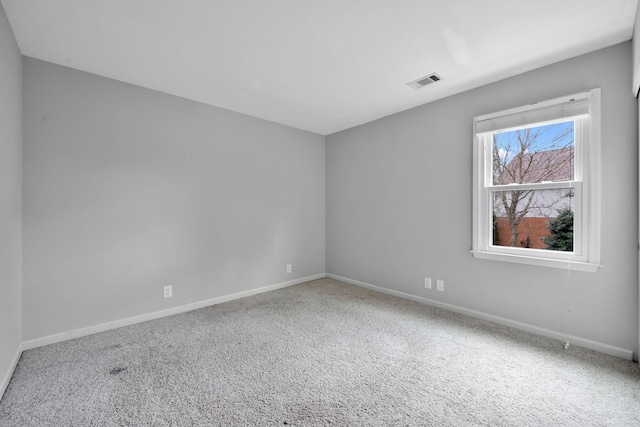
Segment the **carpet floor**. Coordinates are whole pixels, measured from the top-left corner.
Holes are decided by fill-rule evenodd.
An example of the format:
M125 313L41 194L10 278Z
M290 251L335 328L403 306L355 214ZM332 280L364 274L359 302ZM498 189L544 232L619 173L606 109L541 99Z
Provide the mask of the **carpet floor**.
M565 350L561 342L327 279L312 282L24 352L0 405L0 426L322 426L640 426L640 371L634 363L573 346Z

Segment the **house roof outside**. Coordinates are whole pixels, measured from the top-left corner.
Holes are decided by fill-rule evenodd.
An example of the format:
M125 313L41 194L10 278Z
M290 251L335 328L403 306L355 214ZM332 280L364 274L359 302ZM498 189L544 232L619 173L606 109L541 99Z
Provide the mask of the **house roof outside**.
M526 173L525 182L531 183L570 181L574 179L574 146L559 149L536 152L522 156L521 162L519 158L512 159L504 169L510 173L504 172L493 181L499 185L506 185L514 183L521 183L523 169ZM569 207L573 210L573 193L569 186L559 189L533 190L528 212L524 217L535 218L552 218L556 216L559 210ZM501 199L502 193L497 192L495 195L493 209L496 217L506 217L506 211ZM519 209L524 209L525 200L521 200L520 204ZM510 202L510 191L506 190L506 198Z
M494 184L499 185L506 185L516 183L535 183L548 182L569 181L574 179L574 146L525 154L521 158L515 157L512 159L498 176L494 178Z

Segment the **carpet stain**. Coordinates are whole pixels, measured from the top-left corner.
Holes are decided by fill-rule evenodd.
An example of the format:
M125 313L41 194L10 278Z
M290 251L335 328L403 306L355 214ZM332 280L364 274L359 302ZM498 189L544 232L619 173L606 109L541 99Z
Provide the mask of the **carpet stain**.
M112 375L116 375L128 369L127 367L122 367L120 368L115 368L109 371L111 372L108 372Z
M200 393L204 396L209 396L217 394L218 391L215 386L211 386L211 387L205 389Z
M102 348L102 350L117 349L122 347L122 344L118 343L117 344L113 344L113 345Z

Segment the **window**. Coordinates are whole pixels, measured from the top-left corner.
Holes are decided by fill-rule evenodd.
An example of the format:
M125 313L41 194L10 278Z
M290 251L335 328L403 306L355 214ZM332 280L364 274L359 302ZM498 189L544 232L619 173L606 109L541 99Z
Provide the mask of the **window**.
M600 147L600 88L585 92L474 118L474 146L473 255L478 258L595 272L599 266L599 169Z

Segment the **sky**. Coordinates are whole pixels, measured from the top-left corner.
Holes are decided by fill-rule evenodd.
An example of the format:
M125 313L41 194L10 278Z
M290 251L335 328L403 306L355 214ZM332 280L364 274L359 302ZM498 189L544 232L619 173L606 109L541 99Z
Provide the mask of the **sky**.
M546 151L574 145L574 132L573 134L574 121L563 122L539 126L534 126L530 128L532 134L539 131L540 135L535 141L531 141L529 146L527 152L531 152ZM494 143L497 147L500 153L501 157L505 156L512 157L519 149L519 145L515 137L517 132L527 128L520 128L520 129L504 132L494 134ZM566 133L563 137L560 136ZM507 158L507 161L511 159Z

